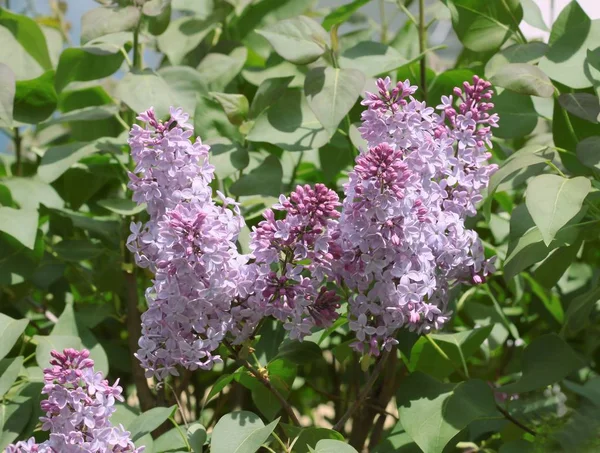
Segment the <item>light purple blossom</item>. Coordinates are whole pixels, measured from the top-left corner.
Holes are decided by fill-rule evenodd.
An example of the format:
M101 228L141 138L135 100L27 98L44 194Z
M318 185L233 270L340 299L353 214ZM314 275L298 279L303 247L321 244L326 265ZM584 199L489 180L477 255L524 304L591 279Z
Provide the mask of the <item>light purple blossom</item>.
M465 82L464 90L454 89L454 95L460 102L456 111L453 96L444 96L437 112L411 96L417 89L407 81L399 83L390 90L390 78L378 80L378 94L368 93L363 103L369 109L363 113L363 123L359 130L370 146L357 157L354 169L349 175L339 226L339 246L342 258L334 264L339 281L353 291L349 301L350 327L357 337L354 347L360 351L377 354L382 347L389 348L396 342L394 335L401 326L422 333L440 329L451 314L448 308L449 289L459 283L483 283L485 275L493 271L493 259L485 260L483 247L475 231L465 228L465 217L476 215L476 206L482 199L481 191L486 187L496 166L486 164L490 155L485 145L491 146L491 127L497 126L498 116L486 113L492 108L490 83L475 77L473 85Z
M123 401L122 388L118 386L118 380L111 387L99 372L94 372L94 363L89 357L89 350L77 351L73 349L65 349L62 354L56 351L50 352L53 358L50 362L52 367L44 370L45 385L42 391L48 398L40 403L45 415L39 419L42 423L42 429L50 432L50 439L37 445L33 437L25 441L21 441L7 447L6 453L88 453L141 453L145 447L136 448L130 438L130 434L121 426L113 426L109 420L115 409L115 400Z

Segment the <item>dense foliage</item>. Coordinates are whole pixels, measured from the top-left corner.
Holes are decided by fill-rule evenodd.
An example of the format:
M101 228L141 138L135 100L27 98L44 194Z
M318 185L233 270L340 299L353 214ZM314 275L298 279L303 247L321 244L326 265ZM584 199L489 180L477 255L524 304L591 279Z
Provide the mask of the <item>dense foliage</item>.
M599 224L600 220L600 20L591 20L574 0L566 6L549 30L533 0L381 1L380 25L366 19L360 8L377 0L354 0L334 10L317 9L314 0L101 0L81 19L81 46L72 46L64 13L70 2L53 2L52 16L29 15L0 7L0 127L9 141L0 168L0 448L12 452L340 452L509 452L597 451L600 446ZM453 58L428 45L428 31L447 21L464 48ZM528 42L518 26L522 21L550 32L548 42ZM390 10L407 19L397 33L389 33Z

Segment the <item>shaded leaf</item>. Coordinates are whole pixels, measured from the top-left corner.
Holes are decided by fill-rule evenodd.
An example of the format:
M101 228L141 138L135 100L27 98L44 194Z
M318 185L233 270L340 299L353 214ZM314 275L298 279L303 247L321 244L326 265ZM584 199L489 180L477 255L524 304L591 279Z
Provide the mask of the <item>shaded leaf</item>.
M279 55L288 61L297 64L306 64L314 61L325 53L326 49L330 46L330 38L326 31L315 21L305 16L300 16L295 18L282 20L266 28L256 31L261 35L267 39Z
M240 125L248 117L249 104L248 99L242 94L219 93L211 92L210 94L222 107L230 123L236 125Z
M247 195L267 195L276 196L280 194L281 184L283 172L279 159L273 155L269 155L260 166L254 169L249 173L244 175L233 184L230 188L231 193L238 196Z
M394 48L378 42L372 41L364 41L357 44L353 47L342 52L339 58L339 64L342 69L355 69L360 71L369 77L373 77L382 74L395 70L408 63Z
M139 415L127 426L127 430L131 433L131 441L135 442L153 431L173 415L177 409L176 405L169 407L155 407Z
M600 298L600 288L594 288L577 297L570 302L567 308L564 325L560 335L575 335L589 324L590 320L590 316Z
M355 0L343 5L336 8L327 15L324 19L322 25L325 30L330 30L333 25L338 25L348 21L353 14L359 9L363 6L370 2L370 0Z
M243 411L239 412L233 412L220 418L213 430L211 438L211 453L255 453L267 439L276 427L278 420L277 420L266 426L258 416L251 412Z
M255 118L277 100L284 92L294 77L292 76L283 77L270 78L263 81L256 92L250 106L249 117L251 118Z
M441 453L453 437L475 420L498 416L492 391L488 384L480 380L471 380L457 384L444 384L426 375L419 373L413 373L405 379L398 395L399 413L403 428L425 453Z
M23 358L24 357L20 356L15 358L10 359L6 359L0 360L0 398L3 398L6 393L11 387L17 378L21 369L23 362Z
M327 143L329 139L329 135L310 108L306 99L302 92L296 89L288 89L271 107L261 113L255 121L254 125L246 137L249 141L270 143L290 151L300 151L319 148Z
M548 45L542 42L529 42L531 43L519 44L515 44L504 49L497 53L486 63L485 70L485 77L489 79L507 64L514 63L524 63L535 64L544 56L548 48Z
M570 113L578 117L593 123L598 123L600 114L600 103L598 97L588 93L564 93L559 96L558 100L561 106Z
M568 179L560 176L547 174L538 176L529 183L526 192L526 206L533 220L540 230L545 244L549 245L559 230L580 211L584 200L591 189L590 180L584 177L579 177Z
M13 106L16 88L15 75L11 68L3 63L0 63L0 80L2 80L2 84L0 86L0 127L8 128L12 126L13 120Z
M478 0L448 0L447 5L450 10L453 27L457 35L465 47L473 51L480 52L492 51L498 49L516 30L523 16L523 12L519 0L490 0L483 3Z
M2 338L2 342L0 342L0 360L4 358L8 354L23 332L28 324L28 319L22 319L16 320L4 314L0 313L0 338Z
M108 34L134 30L140 19L140 9L134 6L127 6L123 7L98 7L85 12L81 19L81 43L85 44L90 41Z
M580 162L590 168L594 168L600 170L600 136L593 136L585 139L579 142L576 149L577 156Z
M552 97L554 93L554 88L550 80L543 71L536 66L524 63L510 63L497 70L490 80L491 83L521 94L538 96L543 97Z
M497 389L499 391L511 394L514 393L522 393L538 389L557 382L563 379L572 372L580 368L583 364L569 345L555 334L547 334L536 338L526 347L523 353L522 364L522 376L517 382L505 385Z
M185 56L199 45L215 27L216 23L211 20L203 20L197 17L191 17L181 17L172 21L171 22L165 32L160 35L157 40L158 47L168 58L172 65L178 65L182 63Z
M207 439L207 434L206 430L202 424L198 423L194 423L189 426L187 431L188 441L194 453L202 453L204 445Z
M38 214L37 210L27 209L15 209L7 207L0 207L0 231L9 234L25 246L30 249L34 248L38 225Z
M334 134L339 124L354 105L364 88L365 76L361 71L350 69L328 68L318 67L310 70L306 76L304 88L308 103L317 118L330 135Z
M197 67L197 72L210 91L224 91L227 86L240 72L244 66L248 55L248 50L244 47L239 47L232 50L228 55L217 53L210 53L205 56Z
M46 72L36 79L17 81L14 102L14 119L19 122L35 124L44 120L50 116L56 109L58 98L54 85L54 71L51 70Z
M0 450L4 450L7 446L15 441L23 431L29 421L32 411L32 399L21 396L15 396L11 401L4 404L0 404Z
M117 71L123 62L124 57L120 52L112 53L108 52L98 53L93 49L89 49L85 48L67 48L61 53L58 65L56 70L55 83L56 91L61 92L70 82L97 80L111 75Z

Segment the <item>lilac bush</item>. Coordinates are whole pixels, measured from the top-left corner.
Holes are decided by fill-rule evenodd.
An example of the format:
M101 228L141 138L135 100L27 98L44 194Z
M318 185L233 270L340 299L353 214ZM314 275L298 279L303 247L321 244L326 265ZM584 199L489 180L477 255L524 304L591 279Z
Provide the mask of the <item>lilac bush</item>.
M367 93L361 131L369 149L361 150L344 190L345 199L340 203L337 193L322 184L299 186L263 214L264 218L252 231L249 255L240 254L235 243L244 222L238 203L211 188L214 170L209 161L209 147L198 138L191 143L193 131L186 113L172 107L168 121L160 122L151 108L138 117L146 126L133 125L129 141L136 166L130 184L135 202L146 203L149 221L133 223L127 245L138 265L154 272L154 285L146 291L148 309L142 316L143 327L137 355L149 378L177 375L176 364L189 369L209 369L221 358L216 351L224 340L238 345L250 338L263 318L271 316L282 322L291 339L301 340L317 327L327 327L338 317L342 294L348 302L348 324L357 337L352 346L360 352L374 355L397 344L394 335L402 327L424 334L441 328L451 315L448 305L450 288L461 283L481 283L493 269L494 258L487 260L476 232L465 227L465 218L473 216L495 166L487 165L492 127L497 126L498 116L486 113L492 108L490 83L475 77L474 82L454 91L459 103L456 111L452 96L443 98L436 111L411 97L417 88L403 81L390 90L390 78L378 80L378 94Z
M89 351L83 350L65 349L62 353L55 351L51 352L52 359L49 363L53 366L44 370L44 386L42 392L48 397L40 403L45 415L39 419L42 423L42 429L50 432L49 440L37 444L33 437L26 441L21 441L7 447L6 453L78 453L83 452L96 453L143 453L144 447L136 448L130 438L130 434L121 426L113 426L109 420L115 409L115 400L123 401L122 390L117 381L111 386L100 372L94 372L94 362L89 357Z

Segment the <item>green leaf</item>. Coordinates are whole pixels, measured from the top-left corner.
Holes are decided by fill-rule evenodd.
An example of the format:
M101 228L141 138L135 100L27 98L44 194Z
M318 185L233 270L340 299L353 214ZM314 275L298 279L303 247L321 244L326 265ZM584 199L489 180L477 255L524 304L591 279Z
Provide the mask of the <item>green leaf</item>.
M554 93L554 88L550 80L543 71L536 66L524 63L510 63L497 70L490 80L492 84L508 89L517 93L542 97L552 97Z
M35 59L44 70L50 70L52 66L45 38L38 24L32 19L26 16L12 13L6 9L0 7L0 25L10 32L14 37L27 52L30 55Z
M194 130L197 135L201 136L203 141L241 141L242 137L237 128L229 122L220 104L208 96L204 96L200 95L198 99L194 113Z
M20 356L15 358L10 359L6 359L0 360L0 400L5 395L17 378L21 369L23 362L23 358L24 357Z
M165 433L160 435L154 442L154 451L162 453L163 452L188 451L186 450L187 446L182 438L180 430L182 428L173 428Z
M575 259L578 252L582 244L578 241L572 245L565 247L561 247L553 251L534 271L534 279L546 288L553 288ZM560 304L560 299L556 301ZM551 299L555 299L554 295Z
M215 92L210 92L210 94L222 107L230 123L236 125L240 125L248 117L249 104L248 99L242 94L219 93Z
M61 53L58 65L56 70L55 83L56 91L61 92L70 82L95 80L110 76L118 70L123 62L124 56L119 52L100 51L96 49L83 47L81 48L67 48Z
M577 156L580 162L586 166L590 168L594 168L600 170L600 136L593 136L585 139L578 143L576 150Z
M10 67L0 62L0 80L2 80L2 84L0 86L0 127L8 128L12 126L13 120L13 107L16 87L15 76L14 72L12 71Z
M545 289L533 278L527 274L523 274L534 294L539 298L546 309L559 324L563 324L565 315L559 298L553 293ZM569 248L558 249L558 251L564 250L568 250ZM563 273L568 265L563 268Z
M575 335L583 329L589 324L592 312L600 298L600 288L594 288L577 297L570 302L567 308L564 325L560 335Z
M519 0L489 0L483 3L478 0L448 0L447 5L450 11L453 27L458 37L466 48L476 52L484 52L496 50L510 37L515 33L523 16L523 12Z
M292 76L283 77L270 78L263 81L256 92L250 106L249 117L251 118L255 118L282 96L294 77Z
M259 115L246 138L253 142L265 142L270 143L289 151L301 151L319 148L329 142L329 135L310 108L306 99L302 92L296 89L288 89L272 106Z
M66 239L54 245L53 248L59 257L67 261L71 261L75 262L92 259L98 256L104 251L104 247L98 244L92 242L86 239L76 240L72 240Z
M4 404L0 404L0 450L4 451L6 447L17 439L24 429L29 421L32 411L32 403L30 398L26 398L22 396L15 396L11 401Z
M131 433L131 441L135 442L153 431L172 416L177 411L177 404L170 407L155 407L141 414L132 422L127 426L127 430Z
M14 102L14 119L19 122L35 124L44 120L50 116L55 110L57 105L58 97L54 87L54 71L50 70L37 78L29 80L17 81Z
M28 320L24 319L16 320L10 317L0 313L0 338L2 338L2 342L0 342L0 360L4 358L8 354L23 332L28 324Z
M160 35L157 40L158 47L168 58L172 65L178 65L182 63L185 56L200 44L217 25L213 20L203 20L197 17L181 17L171 22L165 32Z
M42 157L40 165L38 168L38 175L42 181L50 183L56 180L72 166L80 160L84 158L100 151L102 147L101 143L107 142L120 143L118 139L107 137L91 143L69 143L48 148Z
M114 117L119 112L119 107L114 104L105 104L107 105L90 106L79 109L71 110L59 116L53 118L43 123L45 127L55 124L60 124L66 122L92 121Z
M591 181L583 176L569 179L556 175L544 174L536 177L529 183L526 192L526 206L533 220L540 230L545 244L549 245L559 230L580 211L584 200L591 189Z
M315 447L318 442L322 440L327 439L343 441L344 439L342 435L336 431L330 429L313 427L304 428L300 428L290 425L283 425L286 433L291 438L297 438L293 446L294 453L308 453L310 447Z
M346 443L339 440L323 439L318 442L314 450L315 453L359 453L354 448Z
M570 113L578 117L593 123L598 123L600 114L600 103L598 97L588 93L566 93L560 95L558 99L560 105Z
M299 16L297 17L280 21L264 29L255 31L268 40L278 54L286 60L296 64L307 64L316 60L325 53L326 49L330 46L330 38L326 31L315 21L305 16Z
M213 398L218 394L228 385L234 380L234 375L229 374L219 376L211 388L206 398L205 397L204 406Z
M228 84L233 81L243 68L249 53L245 47L239 47L232 50L229 55L217 53L210 53L205 56L197 67L197 71L203 81L211 91L224 91Z
M142 71L133 71L128 73L119 83L117 87L117 96L128 106L135 112L142 112L153 106L158 117L163 117L169 114L169 108L176 105L176 99L168 83L158 74L152 70L147 69Z
M575 0L570 2L560 13L553 25L549 43L550 48L539 64L540 68L554 80L572 88L586 88L592 86L592 82L587 75L586 66L587 50L596 48L600 38L600 20L591 20Z
M524 63L535 64L544 56L548 48L547 44L540 42L529 42L531 43L519 44L515 44L504 49L497 53L486 63L485 70L485 77L489 79L507 64L512 63Z
M187 434L189 443L194 453L202 453L204 445L207 439L207 433L205 427L199 423L193 423L188 427Z
M122 8L102 7L94 8L84 13L81 19L81 43L85 44L90 41L108 34L127 31L131 31L135 29L141 17L140 9L134 6L127 6Z
M16 177L1 181L5 186L9 188L13 199L21 209L26 209L37 210L40 204L50 208L55 208L60 209L64 207L64 202L52 186L43 182L36 178Z
M245 174L233 184L230 188L231 193L238 196L249 195L255 195L278 196L281 192L281 183L283 175L283 171L279 159L272 155L268 155L261 165L254 169L249 173Z
M275 78L292 77L292 80L289 85L290 88L298 88L303 86L305 74L308 70L306 66L298 66L281 59L277 55L276 59L281 60L274 65L269 65L265 68L259 67L250 67L243 70L242 73L243 78L250 83L256 86L260 85L268 79Z
M522 361L522 376L517 382L499 387L497 391L508 393L523 393L535 390L557 382L563 379L572 372L584 365L581 360L566 342L554 334L547 334L536 338L524 349Z
M297 372L297 366L288 361L283 359L275 359L267 365L268 376L272 386L278 390L281 395L285 398L289 395ZM272 420L281 409L281 404L271 391L264 386L253 378L257 385L252 390L252 399L255 405L268 420Z
M199 94L207 94L206 82L200 73L192 68L185 66L171 66L159 69L158 74L167 84L172 95L171 95L173 106L181 107L185 111L192 115L196 106L197 98Z
M122 199L113 198L109 199L98 200L97 204L110 211L123 216L132 216L136 214L145 210L146 206L145 204L139 204L129 199Z
M360 71L368 77L373 77L393 71L408 63L394 48L378 42L372 41L364 41L357 44L353 47L342 52L339 58L339 66L344 69L355 69Z
M329 13L324 19L322 25L325 30L329 31L332 26L341 24L349 20L352 15L359 9L363 6L370 2L370 0L355 0L347 4L340 6Z
M521 4L523 9L523 18L524 22L540 30L545 31L549 31L549 30L543 18L541 11L539 7L534 0L521 0Z
M145 2L142 8L142 13L147 16L153 17L158 16L162 14L169 9L172 0L149 0Z
M310 363L314 363L322 359L322 352L320 348L316 343L309 341L288 341L283 342L275 359L282 358L299 365L305 365Z
M54 350L61 352L65 349L70 348L81 350L83 347L81 339L77 336L71 335L53 335L47 336L35 335L33 339L37 342L36 353L36 361L41 368L47 368L51 359L51 351Z
M508 281L520 272L533 264L543 260L550 252L558 247L575 243L579 233L576 227L563 228L548 247L544 242L542 235L539 229L535 224L525 204L517 206L513 211L511 218L510 236L511 240L508 247L507 256L504 265L504 277ZM568 224L574 224L581 215L581 213Z
M30 249L34 248L38 225L38 214L37 210L27 209L15 209L7 207L0 207L0 231L7 233L13 237L26 247Z
M267 439L276 427L278 419L266 426L258 416L251 412L242 411L228 414L220 418L213 430L211 438L211 453L255 453Z
M495 406L494 397L491 388L482 380L471 380L457 384L444 384L424 374L418 373L413 373L404 380L398 395L399 413L402 425L406 431L425 453L441 453L454 436L474 421L491 417L499 416Z
M314 114L330 135L334 134L339 124L354 105L361 93L365 83L365 76L361 71L352 69L343 69L326 67L317 67L310 70L306 76L304 88L308 103Z
M428 99L435 100L436 104L440 100L442 95L447 95L452 93L454 87L462 87L463 81L471 81L475 73L469 69L452 69L439 74L435 78L428 87Z
M422 337L415 344L411 349L409 368L413 371L421 371L426 373L431 376L441 379L448 376L457 369L462 370L466 365L466 360L478 351L481 345L489 336L494 326L490 325L485 327L465 331L452 334L431 334L432 338L437 344L446 354L450 360L443 358L427 339Z
M214 139L210 140L211 164L215 166L215 173L219 179L224 179L231 176L249 166L249 157L248 150L237 143L232 142L224 138L219 139Z
M495 107L494 111L498 114L501 119L498 128L494 130L494 135L501 138L512 138L525 136L531 133L537 124L538 120L538 116L530 96L515 93L509 90L504 90L501 94L497 95L493 100Z

